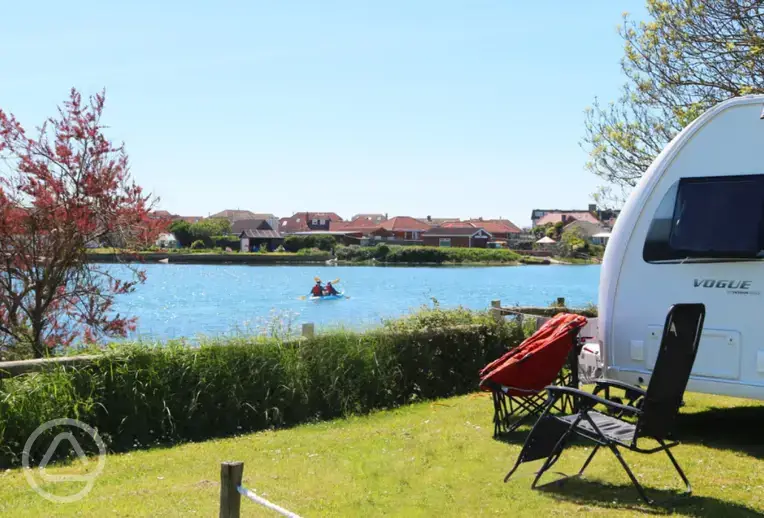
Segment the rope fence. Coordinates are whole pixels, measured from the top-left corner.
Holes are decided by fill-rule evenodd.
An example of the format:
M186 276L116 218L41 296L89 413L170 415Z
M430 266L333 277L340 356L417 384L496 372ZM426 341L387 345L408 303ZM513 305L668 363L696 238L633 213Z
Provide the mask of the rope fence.
M222 462L221 468L220 511L219 518L240 518L241 498L243 496L283 516L291 518L301 518L300 516L277 505L256 494L242 485L243 471L243 462Z

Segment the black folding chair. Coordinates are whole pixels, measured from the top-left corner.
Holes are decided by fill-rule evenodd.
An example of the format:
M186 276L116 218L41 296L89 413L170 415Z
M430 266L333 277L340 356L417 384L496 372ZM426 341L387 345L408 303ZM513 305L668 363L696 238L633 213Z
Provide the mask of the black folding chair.
M619 446L635 452L647 454L665 451L686 486L687 494L691 493L691 484L669 449L680 443L674 441L674 432L677 416L695 359L705 316L705 306L701 304L677 304L671 307L666 319L659 352L647 390L612 380L599 380L593 394L573 388L553 386L547 387L548 398L546 408L527 438L515 465L505 478L505 483L522 463L547 458L531 484L534 489L542 475L555 464L572 438L581 437L595 443L595 447L578 473L580 477L601 447L607 447L613 452L641 496L649 504L653 504L618 450ZM577 407L576 413L568 415L555 415L551 412L557 400L565 396L574 397ZM626 390L625 400L630 404L619 403L594 394L601 393L609 397L611 387ZM638 445L639 438L651 438L658 442L658 446L646 449ZM594 410L599 405L603 406L607 413ZM635 422L626 421L627 417L636 418Z

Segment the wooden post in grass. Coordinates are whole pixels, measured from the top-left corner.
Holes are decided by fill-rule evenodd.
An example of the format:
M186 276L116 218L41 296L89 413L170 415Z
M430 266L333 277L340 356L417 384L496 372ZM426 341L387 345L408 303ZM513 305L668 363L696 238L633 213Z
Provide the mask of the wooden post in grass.
M491 313L493 317L497 322L501 322L503 317L501 310L501 300L492 300L491 303Z
M237 491L242 482L243 472L243 462L223 462L221 465L220 507L219 518L240 518L241 494Z
M313 338L315 330L314 325L313 323L304 323L302 326L302 337L307 338Z

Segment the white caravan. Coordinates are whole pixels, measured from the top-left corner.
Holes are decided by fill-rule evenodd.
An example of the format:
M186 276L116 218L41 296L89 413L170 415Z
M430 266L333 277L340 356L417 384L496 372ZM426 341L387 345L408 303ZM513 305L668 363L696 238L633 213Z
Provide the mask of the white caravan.
M599 293L599 336L607 377L635 384L646 384L657 356L664 320L671 304L702 302L706 307L705 323L688 390L723 395L764 399L764 119L764 95L736 98L720 103L699 117L672 140L650 166L629 198L616 223L603 260Z

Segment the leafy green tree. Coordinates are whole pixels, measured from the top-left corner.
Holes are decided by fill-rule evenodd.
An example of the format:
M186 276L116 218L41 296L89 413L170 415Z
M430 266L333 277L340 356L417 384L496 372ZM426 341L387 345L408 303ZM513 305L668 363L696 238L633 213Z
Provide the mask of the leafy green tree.
M586 110L586 130L582 145L591 155L586 167L607 183L594 198L602 205L608 199L622 200L625 193L634 186L656 156L674 136L709 107L731 97L764 92L764 2L757 0L647 0L648 21L637 23L626 14L619 32L624 41L624 55L620 64L627 78L620 99L603 107L595 100L593 107Z
M581 229L575 226L564 231L561 236L559 243L559 250L562 257L572 257L579 253L586 253L588 250L588 243L587 238Z
M169 231L173 233L181 247L189 247L193 241L193 236L191 230L191 224L183 220L179 220L172 223L169 228Z
M208 247L213 247L213 236L228 235L231 231L231 223L226 219L210 218L208 219L204 219L190 226L190 231L194 241L201 241Z

